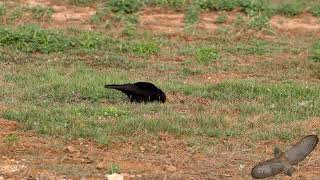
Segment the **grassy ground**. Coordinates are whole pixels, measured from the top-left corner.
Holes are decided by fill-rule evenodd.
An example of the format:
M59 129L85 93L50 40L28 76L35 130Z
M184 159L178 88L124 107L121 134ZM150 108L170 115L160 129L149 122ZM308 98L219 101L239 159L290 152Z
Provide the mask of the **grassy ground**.
M22 124L21 130L66 140L87 139L112 149L120 144L131 144L135 148L148 145L153 141L162 142L163 134L185 144L186 148L194 148L196 152L209 159L223 149L229 152L241 149L256 149L266 142L273 143L277 142L284 146L292 143L304 135L312 133L319 133L319 126L310 126L311 122L319 125L320 107L320 50L319 29L307 32L298 30L284 31L271 26L270 19L277 14L295 18L309 12L314 16L320 16L319 3L312 1L304 3L297 1L285 1L264 6L261 1L227 1L221 0L214 4L209 1L203 0L188 4L185 0L165 1L108 1L107 5L93 0L71 0L66 3L62 1L50 2L67 5L90 6L97 8L97 12L76 27L56 27L55 25L68 22L58 22L54 20L55 10L50 6L41 6L27 7L17 2L0 4L0 85L0 109L2 118L17 121ZM103 84L133 82L137 81L151 81L168 93L168 102L164 104L153 103L147 104L132 104L119 92L105 89ZM172 9L176 12L185 14L183 18L185 24L182 31L173 33L146 30L140 22L139 14L143 8L160 7L165 11ZM201 21L201 11L216 11L217 17L214 21L217 27L214 31L198 27L197 23ZM19 142L19 138L9 136L3 141L10 142ZM95 26L90 30L80 27L84 24ZM216 144L222 144L221 148L215 149Z

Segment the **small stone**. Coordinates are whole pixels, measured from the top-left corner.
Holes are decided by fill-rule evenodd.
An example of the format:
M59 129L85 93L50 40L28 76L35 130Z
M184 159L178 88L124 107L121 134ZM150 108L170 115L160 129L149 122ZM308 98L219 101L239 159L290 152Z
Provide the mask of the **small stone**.
M71 146L67 146L65 149L65 151L72 152L70 153L75 152L76 152L76 149L75 148Z
M140 149L143 153L145 150L145 148L141 146Z
M165 169L170 172L173 172L177 170L177 168L175 166L171 165L166 165L166 168Z
M102 169L105 168L105 164L102 162L98 164L96 168L98 169Z
M107 179L108 180L124 180L124 176L122 174L114 173L112 174L108 174L106 175Z

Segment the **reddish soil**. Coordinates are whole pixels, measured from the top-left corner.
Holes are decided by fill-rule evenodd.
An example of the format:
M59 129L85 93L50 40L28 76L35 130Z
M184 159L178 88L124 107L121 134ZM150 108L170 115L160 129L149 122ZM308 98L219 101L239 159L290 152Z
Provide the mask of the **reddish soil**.
M184 12L178 13L173 11L149 8L140 13L140 26L145 29L157 32L173 33L182 32L184 29ZM320 19L308 14L304 14L297 17L291 18L280 16L275 16L271 19L270 24L274 27L281 30L287 31L291 30L298 31L320 31ZM224 25L229 25L233 23L237 16L237 12L231 12L227 14L227 19L225 23L219 24L215 22L218 16L218 12L202 13L197 27L211 31L215 30L220 27Z

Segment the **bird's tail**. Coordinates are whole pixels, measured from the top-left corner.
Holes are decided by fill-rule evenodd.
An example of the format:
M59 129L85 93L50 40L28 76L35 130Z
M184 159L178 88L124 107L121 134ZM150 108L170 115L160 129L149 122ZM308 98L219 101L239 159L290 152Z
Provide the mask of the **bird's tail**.
M104 86L105 88L114 89L122 89L123 85L112 84L108 84Z

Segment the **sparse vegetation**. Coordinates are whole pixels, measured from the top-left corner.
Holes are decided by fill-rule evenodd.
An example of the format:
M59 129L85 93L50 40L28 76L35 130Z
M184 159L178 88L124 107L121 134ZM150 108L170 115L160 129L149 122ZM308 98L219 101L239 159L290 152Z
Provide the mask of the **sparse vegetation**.
M209 63L218 58L219 56L218 52L213 48L207 47L204 47L197 49L196 54L196 58L199 62L204 63Z
M318 40L317 42L313 44L311 51L311 59L317 62L320 62L320 43Z
M317 17L320 17L320 3L316 4L313 4L310 9L311 14Z
M278 10L279 13L289 16L295 16L301 14L303 12L304 8L305 5L303 1L294 0L292 1L288 1L282 2Z

